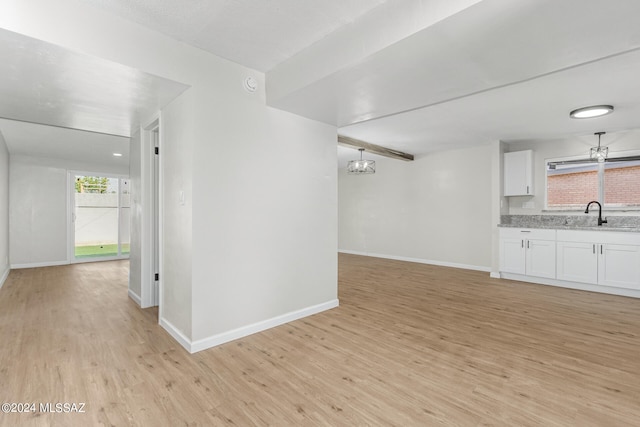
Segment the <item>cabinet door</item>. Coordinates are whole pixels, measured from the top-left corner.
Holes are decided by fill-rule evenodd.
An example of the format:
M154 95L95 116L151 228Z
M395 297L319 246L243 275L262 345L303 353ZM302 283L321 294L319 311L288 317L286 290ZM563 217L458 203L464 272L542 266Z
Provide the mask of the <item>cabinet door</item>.
M533 177L532 172L533 158L531 149L523 151L504 153L504 196L510 196L533 195Z
M630 245L623 245L603 244L599 246L599 285L612 286L621 288L640 289L640 246Z
M556 241L536 240L526 240L526 274L532 276L551 278L556 278Z
M525 274L525 251L524 244L525 240L520 238L500 238L500 271L505 272L519 274Z
M598 256L596 253L596 244L577 242L557 242L557 279L592 284L597 284L598 280Z

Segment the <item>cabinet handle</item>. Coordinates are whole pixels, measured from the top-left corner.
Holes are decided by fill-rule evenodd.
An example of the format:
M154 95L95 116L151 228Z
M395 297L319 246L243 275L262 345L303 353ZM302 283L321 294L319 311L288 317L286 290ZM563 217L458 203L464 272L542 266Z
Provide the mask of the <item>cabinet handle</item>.
M524 240L521 240L521 248L524 248Z
M596 252L596 248L594 247L597 245L593 244L593 254L597 253Z
M601 243L600 248L600 253L602 256L603 252L603 246Z
M527 185L526 189L526 193L529 194L529 186Z
M530 242L531 241L527 240L527 249L531 248L530 247Z

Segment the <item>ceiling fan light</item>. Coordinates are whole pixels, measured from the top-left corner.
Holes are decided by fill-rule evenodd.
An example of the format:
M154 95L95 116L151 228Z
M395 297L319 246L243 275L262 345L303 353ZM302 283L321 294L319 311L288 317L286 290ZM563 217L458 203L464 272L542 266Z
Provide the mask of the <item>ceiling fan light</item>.
M605 115L612 113L614 109L614 107L610 105L598 105L596 106L592 106L576 109L570 112L570 117L575 119L579 119L599 117Z

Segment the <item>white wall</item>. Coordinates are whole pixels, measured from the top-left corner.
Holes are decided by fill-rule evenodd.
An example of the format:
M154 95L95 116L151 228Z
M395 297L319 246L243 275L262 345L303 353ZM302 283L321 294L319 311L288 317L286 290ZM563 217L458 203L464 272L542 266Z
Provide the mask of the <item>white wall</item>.
M25 156L11 156L10 169L10 255L12 267L22 267L30 265L53 265L67 262L67 172L64 168L50 167Z
M11 155L10 160L10 234L10 260L12 267L21 267L63 264L68 262L68 248L67 195L68 191L67 170L78 170L107 173L122 173L122 170L111 170L103 165L79 163L57 159L49 159L18 155Z
M205 199L213 197L212 189L208 188L196 195L192 191L193 176L195 172L193 162L194 156L206 156L204 152L194 151L195 140L194 131L194 90L189 90L162 111L160 136L161 204L161 213L163 225L162 236L162 263L160 272L162 287L160 306L162 318L170 322L175 328L192 341L192 319L207 316L207 312L197 313L194 308L193 291L199 284L193 280L192 274L194 268L192 235L205 230L195 230L192 222L194 197ZM207 165L207 171L211 171L225 160L216 155ZM215 323L220 317L219 313L211 312L209 322ZM180 204L179 195L180 191L184 192L184 204ZM206 137L202 144L211 143L211 139ZM205 247L205 253L209 253L211 247Z
M10 270L9 257L9 155L4 137L0 131L0 286L1 288Z
M141 265L142 229L141 231L142 205L141 159L141 134L139 130L131 136L129 152L130 162L129 176L131 204L130 260L129 265L129 287L130 295L132 292L135 300L139 302L141 295L141 283L142 278Z
M339 247L342 251L427 262L489 271L492 264L492 230L493 225L492 202L492 146L487 146L434 153L410 162L389 159L380 157L376 159L377 169L376 174L360 176L347 174L344 165L340 165L339 180Z
M194 269L194 313L203 313L201 317L194 317L193 340L214 339L225 332L332 301L337 298L337 210L336 131L333 127L262 106L261 101L248 98L243 102L234 102L226 110L222 104L212 116L218 136L198 145L194 162L194 219L193 251ZM244 112L251 120L250 126L242 126L243 118L235 114L235 110ZM197 197L207 193L212 197Z
M505 152L511 152L532 149L534 156L534 196L512 197L507 197L509 210L508 214L517 215L537 215L543 213L546 195L546 160L551 159L576 156L587 158L591 147L597 146L597 136L590 134L585 136L547 140L530 140L505 144ZM609 132L602 136L602 146L609 146L609 156L615 155L615 153L633 150L640 150L640 129L621 132ZM617 212L621 215L640 215L639 211ZM526 202L533 202L533 206L525 207ZM607 215L616 215L616 212L608 212ZM582 214L582 209L575 214Z
M336 209L337 192L335 162L336 129L269 108L265 104L264 75L181 43L132 23L95 10L84 3L71 0L8 0L0 3L0 27L103 58L190 85L191 89L161 112L161 166L164 264L161 273L161 323L187 348L193 350L192 341L197 340L201 348L337 304ZM260 90L252 94L243 90L242 82L249 74L259 81ZM185 191L185 205L179 205L176 191ZM311 163L305 167L300 166L300 158ZM254 236L248 231L261 231Z

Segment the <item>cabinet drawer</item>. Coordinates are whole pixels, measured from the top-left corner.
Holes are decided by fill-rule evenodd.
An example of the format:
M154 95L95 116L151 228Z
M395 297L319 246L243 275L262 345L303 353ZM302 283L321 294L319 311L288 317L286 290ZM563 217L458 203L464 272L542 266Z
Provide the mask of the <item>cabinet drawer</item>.
M556 229L544 229L522 228L500 228L499 234L501 238L517 238L524 239L547 240L556 240Z
M557 240L567 242L590 242L608 244L617 244L640 245L640 234L636 233L628 232L602 231L574 230L557 230Z

